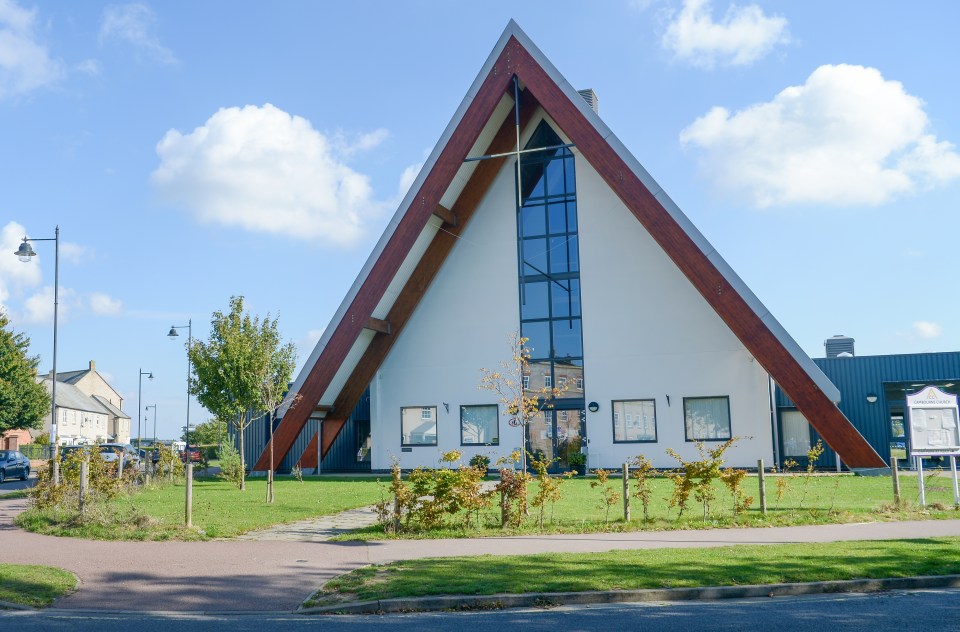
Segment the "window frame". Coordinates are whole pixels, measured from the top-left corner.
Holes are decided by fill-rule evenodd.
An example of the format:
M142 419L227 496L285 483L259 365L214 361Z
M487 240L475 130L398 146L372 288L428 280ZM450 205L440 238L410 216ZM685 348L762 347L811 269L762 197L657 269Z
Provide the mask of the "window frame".
M469 404L460 406L460 445L463 447L488 446L499 446L499 431L500 409L498 404ZM493 408L496 413L495 417L496 423L496 440L491 442L486 442L468 443L464 441L463 420L464 410L468 408Z
M437 406L414 405L416 406L401 406L401 418L400 433L401 447L407 448L420 447L437 447L439 442L439 423ZM404 437L403 412L406 410L418 410L417 419L421 421L425 421L422 417L422 413L423 409L433 409L434 435L434 443L404 443Z
M703 396L683 397L683 414L685 441L689 443L704 442L723 442L733 438L732 423L732 418L730 404L730 395L713 395L711 396ZM726 401L728 436L719 438L692 438L689 436L687 422L687 404L688 400L707 400L710 399L723 399Z
M658 430L657 417L656 398L636 398L615 400L611 400L611 426L613 442L615 444L654 443L658 443ZM653 432L654 439L617 439L617 422L620 416L616 409L616 404L634 403L632 402L651 402L653 405ZM627 429L626 422L626 410L621 418L625 421L623 427L625 434Z

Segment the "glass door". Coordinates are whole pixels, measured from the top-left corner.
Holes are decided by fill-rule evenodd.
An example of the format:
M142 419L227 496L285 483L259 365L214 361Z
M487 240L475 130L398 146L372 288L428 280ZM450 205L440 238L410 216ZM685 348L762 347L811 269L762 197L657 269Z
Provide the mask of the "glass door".
M585 426L586 412L582 409L562 409L560 410L541 410L527 426L527 451L540 459L545 458L551 461L550 473L564 472L570 469L569 454L580 452L585 436Z

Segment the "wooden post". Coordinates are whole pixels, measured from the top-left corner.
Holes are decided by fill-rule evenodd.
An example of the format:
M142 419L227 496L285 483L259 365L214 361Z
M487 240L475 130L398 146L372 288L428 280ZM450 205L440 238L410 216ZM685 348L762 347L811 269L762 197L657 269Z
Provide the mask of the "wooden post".
M188 528L192 528L192 494L193 472L193 465L189 459L185 466L185 485L186 489L185 506L185 526Z
M82 516L85 509L85 497L87 493L88 481L88 462L85 458L80 464L79 496L79 510Z
M891 457L891 467L893 488L895 505L898 509L901 505L901 494L898 465L898 461L896 457Z
M399 497L395 495L394 499L393 510L393 530L394 534L399 533L401 525L401 509L400 504Z
M763 515L767 515L765 480L764 463L762 459L759 459L757 467L758 471L759 497L761 511Z
M622 469L623 499L624 522L630 522L631 520L629 484L629 464L625 462Z
M505 486L503 483L503 469L500 470L501 486L500 499L501 521L501 528L506 528L509 520L509 503L507 497Z

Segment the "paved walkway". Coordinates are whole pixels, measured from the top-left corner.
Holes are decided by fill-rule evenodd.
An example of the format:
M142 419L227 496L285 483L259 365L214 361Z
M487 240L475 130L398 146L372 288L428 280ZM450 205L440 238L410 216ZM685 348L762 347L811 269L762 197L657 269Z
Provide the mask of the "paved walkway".
M78 591L56 602L57 607L100 610L183 611L292 611L321 584L336 575L367 564L416 558L490 554L501 555L548 552L584 552L633 549L726 546L736 544L752 544L890 539L960 535L960 520L944 520L793 527L535 536L434 540L404 540L373 542L260 541L244 540L200 542L110 542L51 537L25 532L13 526L12 518L25 508L26 500L0 498L0 562L56 565L76 573L82 582Z
M249 532L236 538L238 540L320 542L327 541L340 534L358 529L375 525L379 521L374 506L367 506L313 519L278 525L267 528Z

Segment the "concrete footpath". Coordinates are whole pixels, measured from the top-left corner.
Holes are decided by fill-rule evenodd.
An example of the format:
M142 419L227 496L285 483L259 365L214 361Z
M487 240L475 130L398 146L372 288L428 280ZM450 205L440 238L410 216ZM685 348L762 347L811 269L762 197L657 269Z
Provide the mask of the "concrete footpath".
M0 498L0 562L57 566L74 572L81 580L79 591L56 602L58 608L109 610L161 611L291 611L324 582L339 574L367 564L419 558L470 555L505 555L547 552L591 552L632 549L728 546L738 544L767 544L960 536L960 520L943 520L770 528L529 536L498 538L387 541L370 543L251 540L196 542L108 542L44 536L22 531L12 524L13 517L25 508L26 500Z

